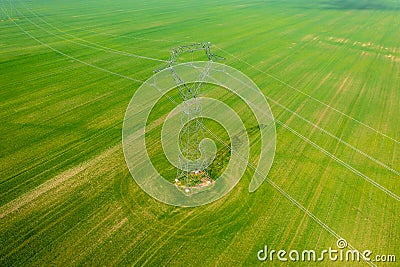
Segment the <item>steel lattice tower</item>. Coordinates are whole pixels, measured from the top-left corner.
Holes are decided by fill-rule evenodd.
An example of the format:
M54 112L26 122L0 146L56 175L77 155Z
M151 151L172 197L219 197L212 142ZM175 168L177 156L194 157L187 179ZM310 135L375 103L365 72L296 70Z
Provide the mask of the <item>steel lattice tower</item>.
M190 188L193 184L193 178L199 173L203 176L208 176L206 168L208 164L207 160L202 162L194 160L201 158L201 153L199 149L199 143L204 138L204 134L202 112L202 105L199 97L203 83L199 82L190 84L185 83L174 69L174 66L179 55L186 53L191 53L203 50L205 53L209 61L213 61L224 58L214 55L211 51L211 42L207 42L203 43L199 43L173 48L170 53L170 59L167 68L169 69L178 88L183 102L183 106L181 118L181 129L179 140L180 149L179 150L178 162L177 181L182 182L188 193ZM200 81L204 79L209 74L210 68L209 64L201 74L199 78ZM192 160L190 162L184 159Z

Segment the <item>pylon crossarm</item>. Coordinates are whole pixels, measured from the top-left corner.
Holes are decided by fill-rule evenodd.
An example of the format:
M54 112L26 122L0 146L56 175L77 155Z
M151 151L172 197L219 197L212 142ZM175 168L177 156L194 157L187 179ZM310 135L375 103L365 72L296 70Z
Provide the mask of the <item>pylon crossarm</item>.
M211 42L203 42L201 43L196 43L189 45L181 46L171 49L170 56L167 66L161 68L154 71L156 73L161 71L167 68L171 68L172 66L176 64L177 60L181 54L190 53L192 53L198 51L204 50L207 57L209 61L211 61L226 60L223 57L215 55L211 52Z
M213 56L211 52L211 44L210 42L207 42L203 43L197 43L189 45L184 46L180 46L172 49L170 55L170 62L175 63L178 56L185 53L192 53L192 52L204 50L209 60L212 60Z

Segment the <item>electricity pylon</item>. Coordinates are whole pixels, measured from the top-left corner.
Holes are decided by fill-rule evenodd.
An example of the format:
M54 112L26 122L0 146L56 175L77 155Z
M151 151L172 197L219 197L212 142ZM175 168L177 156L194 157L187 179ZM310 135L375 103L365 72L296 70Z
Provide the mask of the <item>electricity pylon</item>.
M166 68L154 71L157 72L167 68L170 70L174 80L179 90L182 101L181 130L179 138L179 143L178 168L176 181L185 187L186 192L190 192L190 188L201 178L209 178L206 168L209 164L206 159L202 162L195 159L200 159L201 155L199 144L204 137L203 121L202 114L202 105L199 97L203 83L201 82L189 84L185 83L173 67L177 62L179 55L203 50L207 56L208 62L225 59L215 55L211 52L211 42L199 43L173 48L170 53L170 59ZM211 64L209 64L200 75L198 80L201 81L205 79L209 73Z

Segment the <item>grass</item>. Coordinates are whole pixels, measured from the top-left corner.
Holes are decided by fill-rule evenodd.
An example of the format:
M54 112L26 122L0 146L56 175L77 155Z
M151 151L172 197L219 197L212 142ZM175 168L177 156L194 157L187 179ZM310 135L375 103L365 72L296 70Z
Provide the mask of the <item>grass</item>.
M16 1L11 17L19 20L7 21L8 3L1 2L0 43L0 265L177 265L246 266L259 264L256 253L266 245L276 249L325 249L337 246L335 238L266 182L251 195L247 189L252 173L250 167L237 186L224 198L205 206L194 208L176 208L156 201L141 190L131 177L122 153L121 132L125 109L140 83L103 71L99 68L142 81L146 80L163 63L110 52L110 48L152 58L167 59L171 48L182 43L211 40L215 53L227 58L225 63L240 70L253 79L268 99L277 122L277 146L275 160L268 177L358 250L370 249L375 254L395 254L400 261L400 206L398 201L291 132L282 125L288 126L394 193L400 195L399 175L389 169L399 172L400 50L397 33L400 26L399 1L291 1L141 1L41 1ZM205 92L210 96L218 96L247 119L246 128L253 133L254 121L242 102L216 89ZM157 136L161 126L157 125L148 137L155 161L163 167L168 163L157 152L160 148ZM256 163L258 152L257 133L251 142L251 161ZM161 104L151 119L164 115L174 106ZM343 262L297 263L301 266L325 265L343 266ZM337 140L299 117L300 116L330 132ZM37 42L32 36L68 56L62 55ZM372 156L375 161L358 152L354 148ZM221 128L211 127L226 138Z

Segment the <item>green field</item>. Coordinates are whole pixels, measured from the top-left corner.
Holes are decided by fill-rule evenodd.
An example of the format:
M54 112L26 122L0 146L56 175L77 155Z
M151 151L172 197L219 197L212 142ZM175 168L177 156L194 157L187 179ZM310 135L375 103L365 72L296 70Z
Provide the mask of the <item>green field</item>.
M400 258L400 2L396 0L300 0L202 1L132 0L62 1L58 0L16 1L0 1L0 266L41 265L60 266L69 265L109 266L122 265L175 266L252 266L261 264L283 266L367 266L367 262L281 262L277 260L260 262L256 253L266 245L272 249L321 251L330 247L337 249L336 243L339 236L360 251L371 250L376 255L396 255L397 263L369 263L378 266L398 266ZM254 193L247 192L253 170L249 167L237 186L226 196L210 204L194 208L183 208L166 205L147 195L134 181L125 162L122 146L122 129L125 111L134 93L147 78L169 58L170 49L180 45L211 40L213 52L226 58L223 63L242 71L256 83L269 102L276 121L276 155L266 182ZM147 147L154 163L173 179L175 172L163 157L159 140L162 119L175 106L163 97L148 120ZM246 123L251 145L250 164L256 164L259 153L259 134L253 132L258 125L245 104L220 88L209 88L203 95L222 100L239 112ZM229 143L228 137L220 126L206 122L209 128ZM180 100L176 89L169 97ZM228 154L217 142L220 155Z

